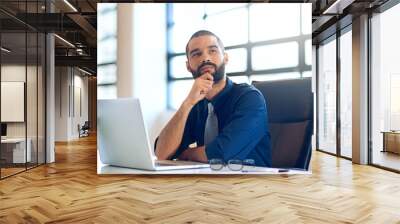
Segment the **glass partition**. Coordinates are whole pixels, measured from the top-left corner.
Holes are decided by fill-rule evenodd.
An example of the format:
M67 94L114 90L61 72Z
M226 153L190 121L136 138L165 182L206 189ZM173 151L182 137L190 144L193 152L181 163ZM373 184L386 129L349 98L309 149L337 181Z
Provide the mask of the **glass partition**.
M1 107L1 121L4 129L2 134L1 147L1 156L2 166L1 175L4 177L26 170L26 162L30 162L31 155L31 151L27 150L26 134L26 91L27 87L26 83L27 67L26 63L27 59L27 50L26 46L27 36L25 32L3 33L1 35L1 46L3 50L1 52Z
M1 131L0 158L0 177L1 179L37 166L37 165L45 163L45 60L46 56L45 47L46 42L45 35L35 28L18 20L11 14L6 14L0 11L0 40L1 54L0 59L1 103L0 107ZM6 7L15 9L16 17L23 17L29 13L41 13L45 12L44 5L45 1L21 1L17 3L10 1L1 1L0 7Z

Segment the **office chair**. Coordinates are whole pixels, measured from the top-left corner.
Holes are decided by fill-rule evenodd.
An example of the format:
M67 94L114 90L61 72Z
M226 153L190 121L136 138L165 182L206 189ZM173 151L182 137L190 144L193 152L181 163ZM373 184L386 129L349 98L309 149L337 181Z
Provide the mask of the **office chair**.
M78 126L79 134L79 138L82 137L86 137L90 134L88 132L90 128L89 121L85 121L85 123L80 127L79 123Z
M268 112L269 125L271 137L272 163L272 167L293 168L308 169L309 164L311 157L312 148L313 122L313 94L311 90L311 78L304 78L302 79L281 80L273 81L253 82L252 84L263 94L267 104Z

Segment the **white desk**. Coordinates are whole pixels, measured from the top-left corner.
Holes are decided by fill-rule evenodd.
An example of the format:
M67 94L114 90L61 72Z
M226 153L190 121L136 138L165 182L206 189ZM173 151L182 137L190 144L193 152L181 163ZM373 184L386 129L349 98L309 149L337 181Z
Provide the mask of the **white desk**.
M97 156L97 174L103 175L112 174L146 174L169 175L189 175L187 174L194 175L192 174L201 175L241 175L245 174L260 175L285 175L290 174L288 175L297 174L311 174L311 171L295 170L288 170L275 168L257 167L246 167L246 171L232 171L225 167L221 170L217 171L211 170L210 168L188 169L177 170L159 171L151 171L136 169L119 167L102 164ZM287 172L278 172L284 170Z
M12 163L25 163L25 158L27 158L27 162L30 162L31 160L31 139L29 138L27 138L27 146L26 155L25 152L25 138L8 138L4 139L1 139L1 144L8 145L14 145L13 150L12 148L13 153L12 154L13 158Z
M182 175L189 175L187 174L194 175L192 174L199 175L241 175L245 174L258 175L281 175L304 174L311 174L311 171L293 170L289 170L286 172L278 172L283 169L271 168L266 168L254 167L257 168L252 171L231 171L225 167L221 170L217 171L214 171L209 168L189 169L178 170L160 171L150 171L135 169L119 167L112 166L106 165L99 165L98 163L97 173L101 175L114 174L147 174L168 175L175 174Z

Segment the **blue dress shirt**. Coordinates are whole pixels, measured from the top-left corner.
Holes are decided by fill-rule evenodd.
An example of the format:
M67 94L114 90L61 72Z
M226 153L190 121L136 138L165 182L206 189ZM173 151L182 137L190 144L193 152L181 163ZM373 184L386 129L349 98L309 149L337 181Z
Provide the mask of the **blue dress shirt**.
M256 166L271 166L271 155L270 136L267 119L267 114L266 103L262 94L253 86L246 84L237 84L226 78L226 85L222 91L211 100L216 114L218 118L218 124L219 130L218 136L205 147L205 151L208 159L221 159L227 162L231 159L237 159L241 160L248 159L253 159ZM182 141L172 159L177 158L190 144L195 143L199 146L204 146L204 135L205 125L208 114L208 99L203 99L194 106L191 111L186 122Z

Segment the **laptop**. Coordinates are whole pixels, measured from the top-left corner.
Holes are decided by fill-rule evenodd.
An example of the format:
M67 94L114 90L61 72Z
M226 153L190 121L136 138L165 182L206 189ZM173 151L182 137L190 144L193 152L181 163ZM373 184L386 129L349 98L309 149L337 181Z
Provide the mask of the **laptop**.
M187 161L157 160L153 149L151 149L140 104L139 99L135 98L126 98L124 99L98 100L97 121L98 128L97 137L97 143L101 162L105 164L116 166L139 169L156 171L161 170L188 169L201 168L208 168L209 164Z

